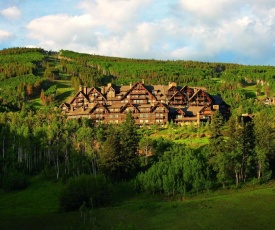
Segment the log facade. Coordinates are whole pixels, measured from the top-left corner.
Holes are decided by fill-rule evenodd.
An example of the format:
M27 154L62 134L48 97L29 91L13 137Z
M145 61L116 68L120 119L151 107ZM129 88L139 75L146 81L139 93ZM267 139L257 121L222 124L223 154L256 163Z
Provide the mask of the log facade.
M164 125L171 121L176 124L180 124L193 122L198 123L210 120L215 110L220 110L224 117L230 116L229 106L222 100L220 96L212 96L208 94L205 88L199 87L178 86L174 81L166 85L146 85L142 82L138 82L127 86L117 86L109 83L107 86L89 88L80 86L78 91L74 97L70 98L67 102L60 105L60 109L70 118L76 118L85 117L93 120L97 123L120 123L124 121L128 111L131 110L133 116L137 125L148 125L157 124Z

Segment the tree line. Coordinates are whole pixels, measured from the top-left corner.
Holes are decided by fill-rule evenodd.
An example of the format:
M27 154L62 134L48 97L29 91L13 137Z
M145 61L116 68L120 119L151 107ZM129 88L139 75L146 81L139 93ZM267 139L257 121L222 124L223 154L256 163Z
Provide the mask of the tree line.
M43 173L58 178L76 176L83 174L94 174L103 173L114 181L125 180L136 178L141 189L145 191L158 192L173 194L196 190L200 191L213 188L214 184L229 185L234 182L236 186L251 180L264 181L270 179L274 168L275 143L274 110L256 113L252 121L248 122L241 121L237 116L233 116L226 122L222 121L222 116L217 112L209 126L210 137L208 145L202 148L195 149L175 143L168 142L163 139L156 140L146 134L147 127L139 128L135 126L132 115L128 114L125 122L121 125L94 125L91 120L83 119L67 119L53 108L46 107L36 112L23 111L19 113L0 113L0 122L1 175L3 177L13 170L17 170L31 174ZM140 156L140 149L145 156Z
M108 57L97 55L82 54L66 50L61 50L60 55L63 59L63 65L75 65L75 71L70 70L75 73L81 73L81 70L76 68L76 63L82 66L96 69L101 76L102 80L94 83L107 83L103 80L108 76L111 77L112 81L117 84L128 84L133 81L138 81L145 78L148 84L167 84L168 82L175 81L182 85L189 84L187 85L207 86L210 90L213 82L211 79L220 79L222 83L229 84L234 87L239 86L242 84L258 84L262 86L269 86L272 93L274 93L274 88L275 66L251 66L228 63L215 63L177 60L169 60L165 61L159 60L155 60L131 59L115 57ZM231 88L225 87L229 90Z

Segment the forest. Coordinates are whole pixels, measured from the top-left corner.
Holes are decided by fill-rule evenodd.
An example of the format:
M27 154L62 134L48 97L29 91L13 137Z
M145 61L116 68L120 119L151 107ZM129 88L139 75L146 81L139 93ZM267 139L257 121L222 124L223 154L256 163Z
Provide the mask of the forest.
M65 50L58 52L51 52L36 48L12 48L0 50L0 189L5 194L28 189L34 178L38 177L42 180L62 184L58 198L59 209L63 211L85 210L109 206L114 203L113 197L122 185L125 193L137 194L158 195L171 199L182 199L219 190L237 189L247 185L257 185L262 186L274 180L275 166L275 106L264 105L262 99L275 96L275 66L249 66L227 63L208 63L192 61L170 60L143 60L83 54ZM92 86L106 85L109 81L118 85L139 81L144 78L148 84L166 84L171 81L176 81L180 85L205 86L210 93L220 94L227 104L231 105L231 118L225 121L217 110L211 123L179 127L171 122L165 128L157 125L137 127L134 123L132 114L128 113L125 121L120 125L94 124L90 119L67 119L57 107L78 89L79 85ZM253 119L246 120L241 116L245 113L253 114Z

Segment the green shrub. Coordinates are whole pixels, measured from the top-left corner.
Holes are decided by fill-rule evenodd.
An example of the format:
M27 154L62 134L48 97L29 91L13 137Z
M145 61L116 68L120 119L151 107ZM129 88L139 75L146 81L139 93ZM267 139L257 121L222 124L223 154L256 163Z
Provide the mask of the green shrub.
M2 186L5 191L19 190L22 189L26 188L29 184L29 182L28 177L24 174L20 172L16 171L14 171L7 174L3 177L3 182Z
M70 178L67 183L64 187L61 192L59 201L62 208L67 211L78 210L81 206L85 201L88 207L97 207L109 203L111 195L112 190L112 186L109 180L108 181L104 175L88 176L90 175L82 175L76 178Z

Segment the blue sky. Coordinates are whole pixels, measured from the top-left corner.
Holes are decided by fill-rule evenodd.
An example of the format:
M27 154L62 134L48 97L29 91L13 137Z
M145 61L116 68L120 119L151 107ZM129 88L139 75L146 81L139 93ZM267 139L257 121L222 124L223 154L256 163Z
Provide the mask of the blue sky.
M61 49L67 49L87 53L121 57L172 60L190 60L216 62L227 62L245 64L268 65L275 65L275 0L269 0L146 0L5 0L0 0L0 49L11 47L25 46L30 47L41 47L47 50L59 51Z

